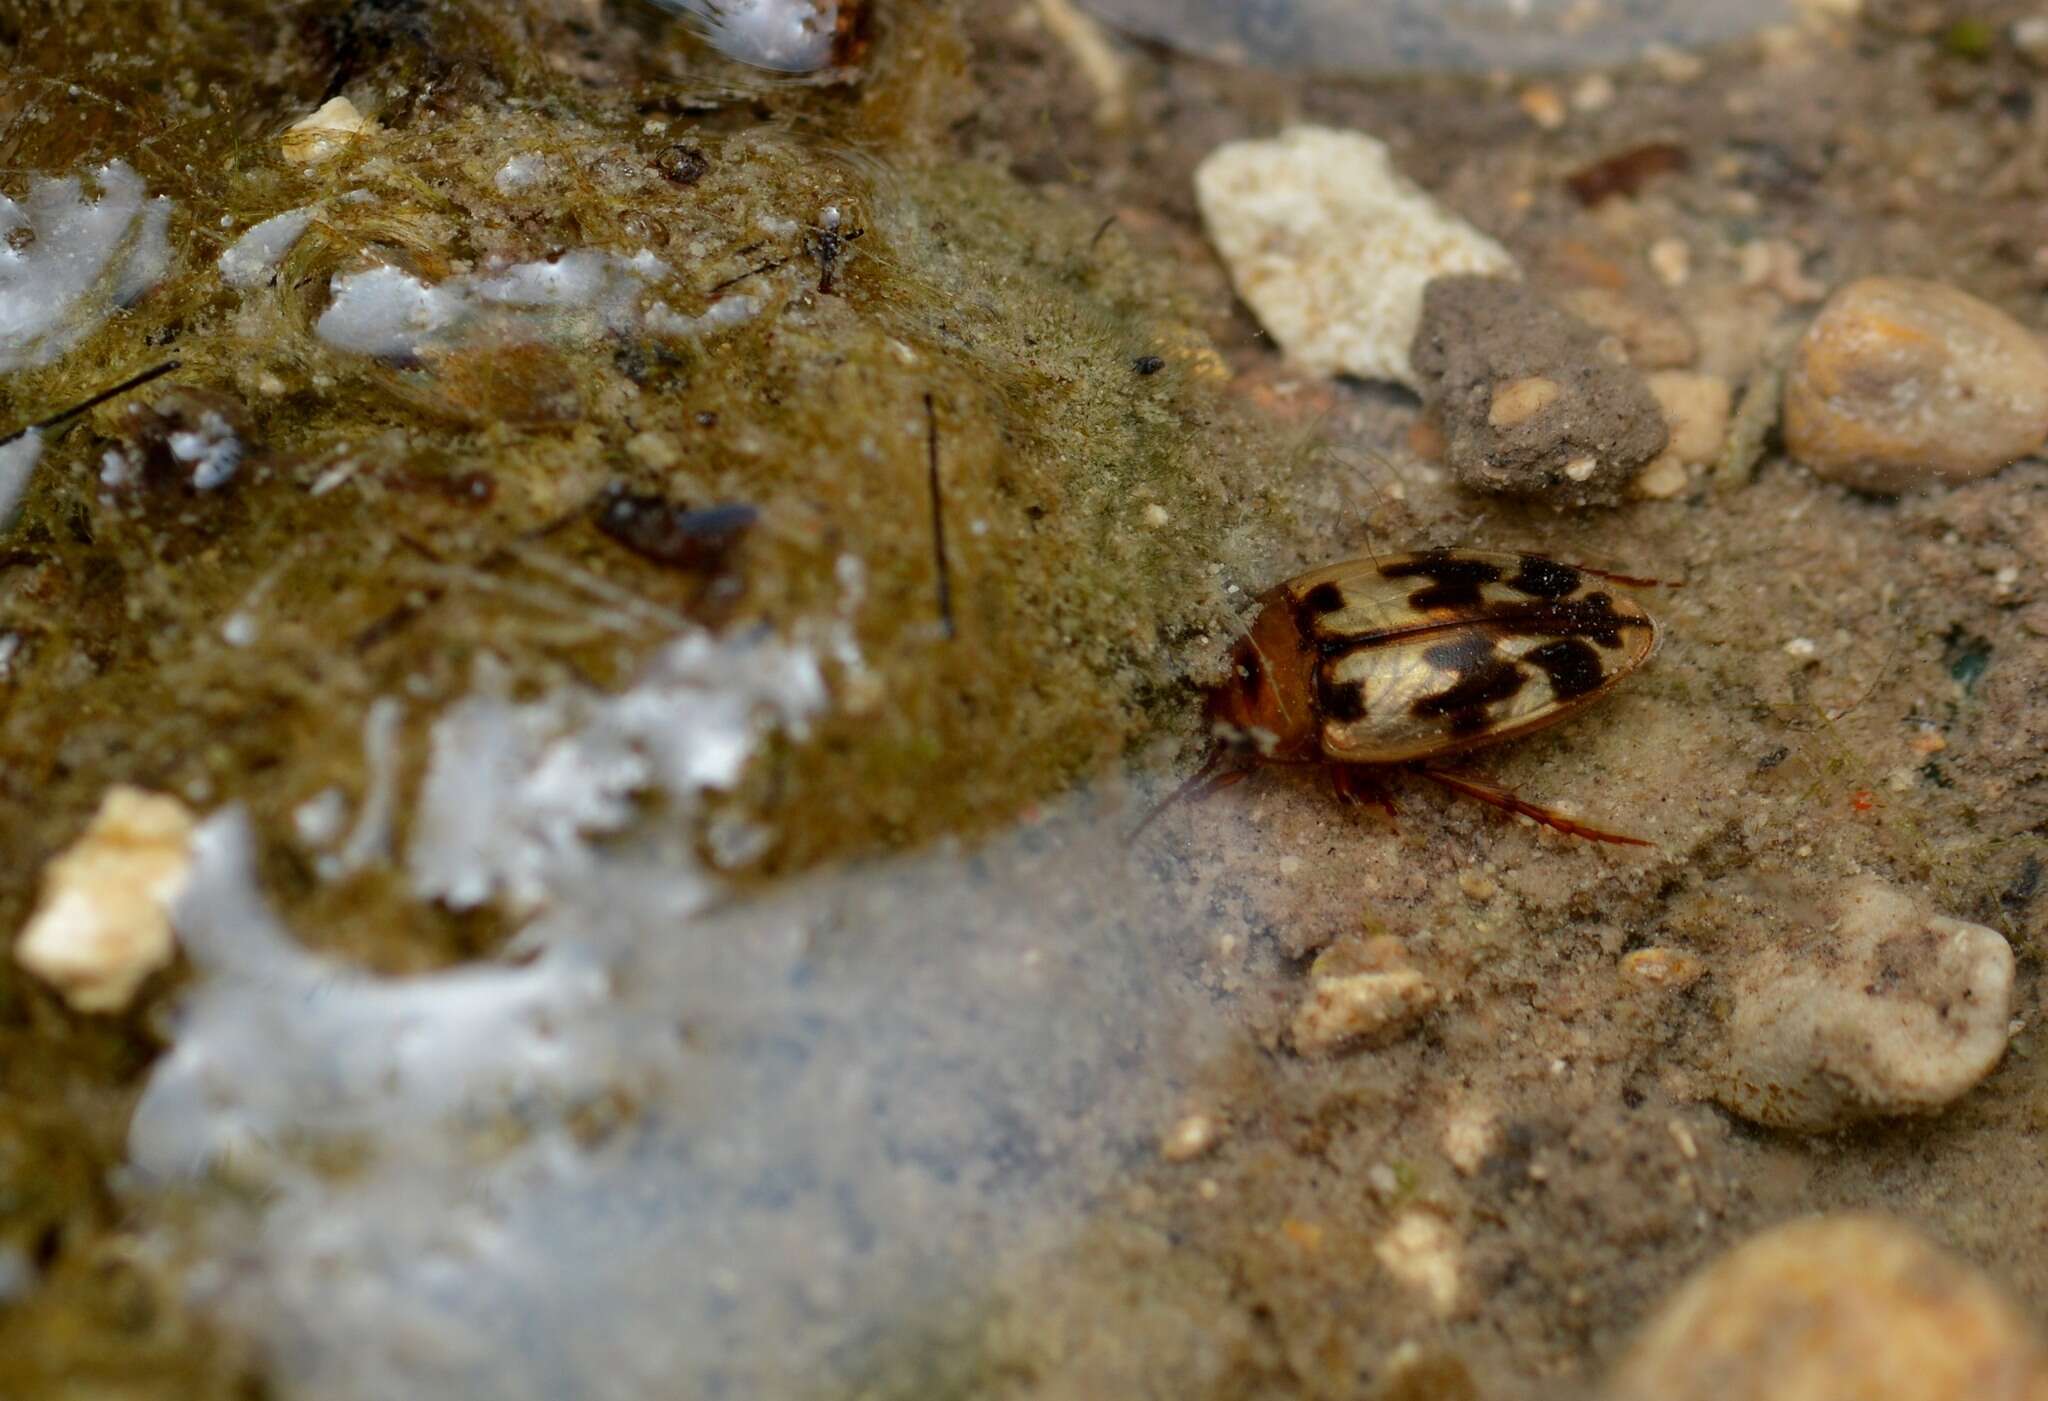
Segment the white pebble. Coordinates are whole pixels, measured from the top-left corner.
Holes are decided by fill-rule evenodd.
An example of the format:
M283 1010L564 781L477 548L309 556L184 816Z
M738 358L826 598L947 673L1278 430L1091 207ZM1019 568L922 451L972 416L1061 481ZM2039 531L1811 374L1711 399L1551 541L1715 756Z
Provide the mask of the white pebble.
M1404 1285L1423 1295L1438 1315L1447 1316L1455 1311L1461 1290L1461 1243L1448 1223L1429 1211L1417 1209L1404 1212L1375 1246L1375 1255L1392 1276Z
M1169 1162L1185 1162L1203 1156L1216 1146L1222 1136L1222 1125L1212 1116L1201 1112L1186 1116L1176 1123L1161 1140L1160 1155Z
M1393 1039L1409 1030L1438 1001L1435 989L1415 969L1400 969L1315 978L1292 1022L1292 1041L1297 1052L1305 1056L1326 1055L1350 1045Z
M345 151L355 142L375 133L375 123L363 116L347 98L337 96L306 116L291 124L279 137L280 152L288 162L309 166L324 163Z
M1228 143L1210 154L1195 172L1196 195L1210 236L1228 267L1236 289L1292 361L1319 374L1347 374L1421 387L1409 359L1427 283L1447 273L1508 274L1514 262L1499 244L1447 210L1395 170L1383 143L1361 133L1299 125L1275 139Z
M1862 1119L1935 1110L1953 1101L1985 1077L2004 1053L2012 1011L2014 958L2004 938L1988 927L1933 914L1911 896L1868 877L1845 888L1833 901L1834 927L1765 948L1734 972L1730 986L1733 1002L1714 1094L1725 1106L1751 1120L1775 1127L1824 1132Z
M110 788L97 814L78 840L44 869L40 902L14 947L18 963L59 990L75 1010L108 1013L125 1008L144 979L171 962L174 946L168 910L184 888L191 864L192 815L177 799L125 786Z

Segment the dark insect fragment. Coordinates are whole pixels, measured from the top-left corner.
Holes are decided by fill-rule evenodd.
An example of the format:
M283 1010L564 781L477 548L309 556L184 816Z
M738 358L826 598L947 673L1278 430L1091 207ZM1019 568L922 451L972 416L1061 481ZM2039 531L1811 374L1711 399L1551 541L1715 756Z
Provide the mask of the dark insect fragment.
M1652 142L1640 145L1584 166L1566 178L1566 185L1583 206L1592 207L1612 197L1635 194L1653 178L1686 170L1691 159L1684 148L1669 142Z
M660 496L613 488L600 500L595 521L600 532L652 562L681 569L711 571L722 569L737 546L758 520L758 509L745 503L727 503L693 510Z
M701 149L685 143L675 143L664 148L655 158L655 167L664 178L677 185L687 187L696 185L710 169L710 161Z
M1140 376L1149 376L1157 373L1165 367L1165 361L1162 357L1155 355L1146 355L1133 361L1133 368Z

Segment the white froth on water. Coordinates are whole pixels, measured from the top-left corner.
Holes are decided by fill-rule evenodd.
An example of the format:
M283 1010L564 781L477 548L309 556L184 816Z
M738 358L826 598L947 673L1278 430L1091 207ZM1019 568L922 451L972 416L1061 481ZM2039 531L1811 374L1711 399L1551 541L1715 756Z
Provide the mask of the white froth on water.
M88 200L77 178L45 178L32 181L22 202L0 195L0 372L50 364L100 325L113 312L134 302L159 282L169 266L168 223L171 205L167 197L148 198L141 177L117 160L93 173L99 197Z
M198 976L136 1115L130 1152L148 1181L174 1186L225 1176L240 1189L205 1193L178 1241L198 1303L263 1346L285 1401L380 1401L396 1394L517 1401L573 1395L604 1401L793 1395L856 1379L896 1348L971 1326L1004 1262L1062 1243L1091 1195L1134 1154L1149 1154L1192 1069L1221 1044L1223 1017L1194 974L1201 955L1175 936L1194 916L1168 892L1130 878L1113 813L1068 812L982 850L876 863L735 901L674 851L625 836L562 883L504 961L411 979L378 979L305 953L256 895L247 824L232 813L207 823L177 924ZM684 768L698 780L733 771L715 746ZM682 701L658 700L649 714L687 715Z

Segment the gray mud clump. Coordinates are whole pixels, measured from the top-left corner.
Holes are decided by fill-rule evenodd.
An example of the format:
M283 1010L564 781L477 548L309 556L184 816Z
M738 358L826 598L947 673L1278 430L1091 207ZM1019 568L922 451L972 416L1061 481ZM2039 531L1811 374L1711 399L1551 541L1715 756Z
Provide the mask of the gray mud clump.
M1520 497L1557 497L1575 504L1611 504L1640 467L1664 448L1669 433L1656 400L1636 370L1605 353L1599 333L1517 281L1462 275L1437 279L1428 289L1411 358L1446 432L1446 460L1459 483L1471 490Z

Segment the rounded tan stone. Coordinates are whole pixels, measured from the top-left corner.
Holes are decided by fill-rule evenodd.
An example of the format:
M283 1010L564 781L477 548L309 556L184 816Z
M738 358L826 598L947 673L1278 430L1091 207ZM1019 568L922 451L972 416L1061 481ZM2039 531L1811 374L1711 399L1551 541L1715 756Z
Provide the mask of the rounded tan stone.
M1847 884L1831 900L1832 923L1799 939L1761 950L1731 973L1732 1008L1712 1093L1724 1106L1756 1123L1809 1132L1829 1131L1864 1119L1936 1111L1966 1093L1989 1073L2006 1050L2012 1006L2015 957L2002 935L1987 927L1935 914L1910 895L1873 878Z
M1797 1220L1754 1237L1692 1278L1651 1318L1610 1379L1603 1401L1998 1401L2048 1401L2048 1354L2017 1309L1981 1273L1896 1222L1874 1216L1846 1215Z
M1993 306L1947 285L1917 279L1874 277L1852 283L1833 294L1802 338L1786 380L1784 432L1789 453L1820 476L1868 491L1895 493L1983 476L2037 450L2048 437L2048 351L2032 333Z

